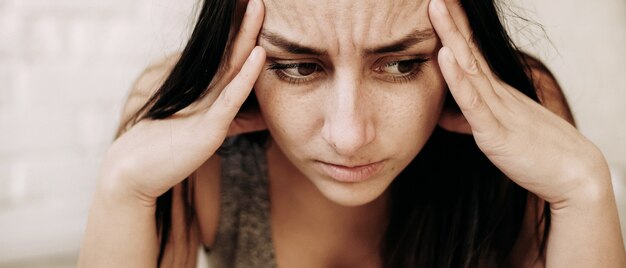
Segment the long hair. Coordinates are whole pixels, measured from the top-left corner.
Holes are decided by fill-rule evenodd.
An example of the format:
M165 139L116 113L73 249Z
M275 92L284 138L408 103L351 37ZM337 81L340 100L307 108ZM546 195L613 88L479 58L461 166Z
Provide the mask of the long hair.
M504 176L485 156L478 148L471 136L451 133L437 127L422 150L391 185L390 220L380 248L380 253L386 267L475 267L489 265L504 266L520 231L525 211L528 192ZM130 121L167 118L194 102L206 93L209 84L217 72L227 47L234 15L236 0L213 0L204 1L193 32L181 56L169 75L158 90ZM498 77L537 102L537 95L530 77L528 67L503 27L495 0L461 0L473 31L473 38L488 63ZM160 239L160 250L158 262L160 267L170 233L172 218L171 212L173 191L169 190L157 199L156 218L158 235ZM191 180L187 179L182 182L186 226L190 228L194 215ZM550 223L550 214L545 203L543 219L545 232L540 245L543 252ZM253 93L244 104L243 109L257 104ZM448 94L446 104L448 108L456 106L452 97Z
M520 231L526 208L528 191L514 183L493 165L479 149L471 136L451 133L437 127L418 155L391 185L391 218L383 242L382 251L385 267L503 267L510 266L507 262ZM494 1L476 0L461 0L472 30L473 38L491 68L499 78L534 100L539 101L526 61L527 57L516 48L502 25L499 8ZM550 224L550 216L548 204L544 202L542 218L545 230L539 242L540 251L544 252ZM449 94L446 100L446 108L459 109Z

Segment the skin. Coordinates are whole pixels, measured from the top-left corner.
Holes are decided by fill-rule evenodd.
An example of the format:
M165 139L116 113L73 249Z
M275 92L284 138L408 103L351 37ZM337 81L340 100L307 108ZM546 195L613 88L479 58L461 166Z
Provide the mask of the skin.
M266 14L258 44L266 50L269 64L312 63L322 69L305 76L298 73L299 67L282 70L264 70L255 84L255 90L263 116L277 149L270 149L271 157L289 160L277 162L274 168L295 180L310 180L325 197L339 204L350 206L359 206L370 202L380 196L398 174L417 154L429 137L437 122L444 98L444 84L436 59L438 42L427 17L427 1L379 1L366 3L350 1L300 1L266 1ZM344 166L358 166L382 161L383 168L368 180L357 183L345 183L333 179L320 168L321 162ZM403 38L416 30L429 31L429 37L403 51L368 55L367 48L385 46ZM278 34L284 38L303 46L324 49L327 55L293 54L271 43L268 36ZM398 67L385 65L413 59L418 56L427 59L423 64L415 64L402 73ZM286 74L298 84L281 79L278 73ZM393 82L409 75L415 77L408 81ZM347 15L340 15L351 9Z
M206 96L189 107L165 120L143 120L130 128L114 142L104 158L79 260L78 267L155 267L158 254L158 241L154 217L157 197L178 184L192 172L197 172L200 182L216 182L219 158L213 155L225 137L268 127L274 141L268 152L273 237L279 265L283 267L329 267L380 267L376 246L385 225L385 188L397 173L419 150L436 124L473 135L479 147L492 162L514 181L540 198L549 201L553 217L545 265L559 267L624 267L626 262L610 179L604 158L597 148L568 123L496 78L469 37L471 33L463 10L455 0L440 0L408 2L392 6L386 1L361 1L337 0L290 7L290 12L281 12L281 5L293 5L293 1L267 1L267 14L264 21L265 8L261 0L251 0L224 65ZM388 33L395 38L406 33L411 27L432 27L443 47L425 43L410 54L425 53L431 59L423 68L421 78L407 84L394 84L380 79L380 73L372 72L377 57L358 56L366 47L378 45L380 33ZM272 29L301 43L322 47L328 51L326 58L304 57L324 65L323 74L312 83L287 86L267 70L266 59L293 57L275 50L257 35ZM330 180L313 167L316 159L350 166L380 160L387 161L380 173L366 181L347 185ZM199 210L199 220L191 230L183 230L178 220L173 224L173 235L188 231L192 236L210 240L216 229L204 228L202 217L209 214ZM236 114L255 83L262 114ZM444 80L463 114L441 113ZM182 219L181 209L174 211L174 219ZM190 247L200 243L193 238ZM409 20L419 25L404 25ZM174 199L175 208L182 201ZM208 220L215 222L219 215Z
M321 69L305 76L298 74L298 67L285 70L264 70L255 84L255 92L266 124L272 136L272 143L268 151L273 240L279 265L289 267L309 264L313 267L379 267L378 245L386 226L387 194L385 190L402 169L415 157L427 140L437 123L445 95L443 78L440 73L436 57L439 44L427 16L427 1L372 1L367 3L350 1L299 2L289 1L266 1L266 13L258 43L267 52L268 64L313 63ZM323 171L321 162L344 166L358 166L381 161L383 168L363 182L349 183L337 181ZM402 39L416 30L428 31L428 36L405 50L378 54L367 53L369 48L384 46ZM270 38L276 34L301 46L317 48L325 51L324 55L299 54L291 53L273 43ZM427 60L421 64L414 64L410 71L399 72L398 66L385 65L413 59L418 56ZM286 75L300 83L282 79L278 72ZM393 81L409 75L414 78L401 82ZM349 15L340 15L351 9ZM308 243L307 247L295 246ZM327 18L343 18L337 21ZM383 40L379 36L390 36Z

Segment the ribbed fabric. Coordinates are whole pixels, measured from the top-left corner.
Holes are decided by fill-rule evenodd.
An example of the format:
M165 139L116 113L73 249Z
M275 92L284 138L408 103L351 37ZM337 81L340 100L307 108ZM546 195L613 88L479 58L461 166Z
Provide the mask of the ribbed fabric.
M207 256L210 268L227 268L276 267L271 232L269 207L270 203L267 173L267 165L264 148L241 137L233 137L227 139L219 150L222 160L221 178L220 215L217 235L213 247L207 250Z

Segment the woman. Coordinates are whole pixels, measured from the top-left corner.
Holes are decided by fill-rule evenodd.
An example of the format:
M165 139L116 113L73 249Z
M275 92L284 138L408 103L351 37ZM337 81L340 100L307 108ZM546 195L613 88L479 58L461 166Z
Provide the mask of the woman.
M233 1L206 1L193 34L183 53L160 71L147 72L139 82L125 109L127 121L104 159L79 262L81 267L194 267L197 247L204 244L215 267L531 267L624 267L626 260L606 161L596 147L573 128L567 105L549 72L514 48L502 27L494 3L487 1L322 1L252 0L238 8ZM537 94L549 110L536 103Z

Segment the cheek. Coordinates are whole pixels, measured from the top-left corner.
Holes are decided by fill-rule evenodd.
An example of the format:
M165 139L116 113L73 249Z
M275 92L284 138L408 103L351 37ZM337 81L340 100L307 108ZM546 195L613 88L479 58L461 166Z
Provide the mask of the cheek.
M405 128L420 129L435 124L440 115L445 95L445 88L443 78L438 71L438 67L433 65L423 71L420 78L415 82L405 86L397 86L392 93L387 93L388 102L385 109L380 111L385 113L387 118L394 118L397 122L401 122ZM382 98L386 96L379 96Z
M431 66L425 70L425 74L428 78L420 85L424 90L420 91L421 95L416 98L420 102L416 108L420 111L415 113L418 114L430 125L434 126L439 119L447 90L444 80L436 61L433 61Z
M407 157L411 158L419 151L430 135L435 127L440 116L446 91L443 79L434 67L424 71L422 79L404 88L398 88L397 93L388 96L385 108L377 111L381 116L377 125L377 132L378 136L384 144L390 148L395 148L396 153L401 157Z
M269 77L271 74L264 72L257 81L254 88L259 104L261 111L267 126L274 139L294 143L298 143L298 141L307 139L312 135L316 125L316 116L319 112L314 105L316 102L310 98L303 98L293 93L291 89Z

